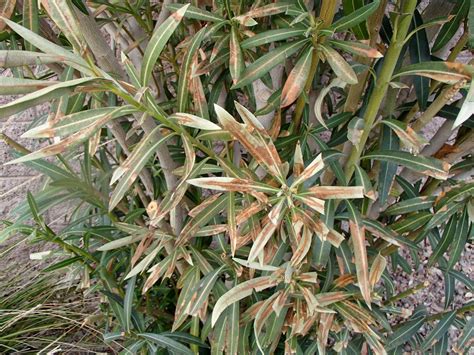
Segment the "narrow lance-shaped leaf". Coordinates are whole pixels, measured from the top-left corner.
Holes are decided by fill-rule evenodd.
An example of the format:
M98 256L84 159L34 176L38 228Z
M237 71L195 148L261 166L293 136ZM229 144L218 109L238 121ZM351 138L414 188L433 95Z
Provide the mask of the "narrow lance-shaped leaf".
M474 317L471 317L466 323L462 331L462 333L453 349L455 351L458 353L462 353L464 350L468 350L474 338Z
M74 49L77 53L80 53L86 49L86 43L78 21L69 2L65 1L49 0L40 0L43 7L47 12L49 16L60 29L72 45Z
M220 274L222 273L226 266L224 265L217 269L210 272L197 284L195 289L192 295L189 303L185 310L186 313L193 316L197 315L199 311L204 304L207 300Z
M376 200L376 193L373 187L369 177L366 171L358 165L356 165L355 168L355 172L356 184L363 187L363 192L365 196L373 200Z
M175 119L179 123L185 126L199 129L204 130L212 130L210 131L222 130L219 126L210 121L194 115L186 113L179 113L172 114L169 119Z
M379 0L375 0L369 4L361 7L352 12L348 15L343 17L332 24L329 29L335 32L343 31L351 28L361 23L367 19L378 7L380 2Z
M255 239L248 256L248 261L251 262L255 260L263 250L269 240L273 235L277 228L280 221L283 216L286 209L285 206L285 199L282 198L271 210L268 216L269 220L266 225L262 228L260 232Z
M211 322L214 327L219 317L226 308L230 305L252 294L253 290L259 292L265 289L276 286L279 282L279 280L270 276L262 276L243 282L236 286L219 298L214 307L212 314L212 318Z
M421 155L416 156L407 152L399 151L389 151L381 150L379 151L371 152L360 159L372 159L399 164L418 172L438 179L445 180L447 179L449 174L450 164L435 158L421 156Z
M140 75L142 85L146 86L150 80L154 66L166 44L180 23L189 6L189 4L183 6L174 13L157 28L155 30L148 44L143 57L143 62Z
M248 49L274 42L288 39L292 37L297 37L301 36L305 33L306 29L290 28L286 28L282 29L278 29L266 31L259 33L252 37L248 38L241 42L241 47L244 49Z
M133 299L135 290L136 276L135 276L128 281L124 301L124 315L126 327L127 332L130 332L132 328L132 321Z
M101 79L91 78L81 78L63 82L58 82L54 85L49 86L38 90L6 104L1 106L0 107L0 116L7 117L19 112L23 111L30 107L46 102L72 92L77 87L81 85L96 83L100 83Z
M97 123L97 121L106 116L108 116L113 119L134 113L136 110L133 106L125 105L120 107L110 107L87 110L88 111L82 111L65 116L56 124L52 125L49 121L42 125L36 127L24 133L21 137L32 138L63 137L75 133Z
M38 159L62 153L65 150L73 148L87 139L96 131L110 120L111 120L112 114L109 114L102 117L93 124L92 124L57 143L47 146L36 151L11 161L5 164L14 164ZM116 110L120 110L120 108Z
M344 88L347 84L346 82L341 79L337 77L332 80L327 86L323 87L321 91L315 101L314 108L314 112L317 119L321 125L327 129L328 127L325 122L324 120L323 113L323 108L324 100L326 96L330 91L332 88L337 87Z
M474 81L472 80L471 79L470 87L459 112L453 125L453 129L461 125L468 120L472 115L474 111Z
M190 355L194 354L190 349L179 342L174 340L169 337L158 334L150 333L139 333L138 336L154 343L160 347L168 350L173 353L177 353L185 355L189 354Z
M448 332L449 328L454 321L456 317L456 310L449 312L441 318L437 325L434 328L426 337L422 345L421 346L423 350L425 350L431 347L437 341L447 332Z
M14 31L27 41L39 49L43 52L50 55L57 55L62 56L68 61L71 66L80 71L88 75L93 75L93 72L89 68L88 64L84 59L77 55L68 51L62 47L51 42L45 39L39 35L30 30L7 19L3 19L13 31Z
M361 42L351 41L345 41L332 39L326 42L333 47L339 48L344 51L354 54L369 58L380 58L384 56L380 53L377 49L373 48L366 44Z
M376 284L380 279L385 269L387 264L387 260L381 254L377 254L373 262L370 270L369 277L370 288L373 290Z
M332 48L328 46L320 45L319 47L324 55L325 59L326 59L336 75L342 80L350 84L356 84L358 81L357 76L351 66L347 62L337 51Z
M288 77L283 88L281 96L281 101L280 106L285 107L291 105L301 94L303 90L309 74L311 66L313 47L308 47L297 62Z
M254 18L258 18L277 14L286 12L292 4L288 3L280 2L282 3L275 3L258 7L257 7L242 15L236 17L233 19L237 21L241 24L245 26L251 26L255 24Z
M364 299L369 307L371 307L371 295L369 279L369 271L365 241L365 228L361 221L360 213L351 202L347 201L346 202L348 209L350 221L351 240L352 240L358 284Z
M22 66L27 65L41 65L59 62L63 62L68 59L59 55L34 52L19 50L0 50L0 67L5 68L9 68ZM6 79L8 78L2 78L2 81Z
M446 45L454 36L458 30L461 22L465 17L469 10L470 0L458 0L452 12L454 16L450 21L442 26L437 36L432 48L433 52L437 51Z
M426 209L432 208L435 200L435 196L420 196L422 197L417 197L401 201L391 206L385 210L385 214L390 215L399 215Z
M364 197L363 192L363 186L315 186L308 189L312 194L318 198L325 199L345 199L362 198Z
M441 239L437 242L436 246L432 246L433 250L428 260L428 266L431 267L444 253L452 242L455 235L457 223L458 220L456 215L451 216L451 217L443 231Z
M426 62L413 64L406 66L404 66L393 75L392 80L401 76L412 75L417 75L427 77L448 84L455 84L462 80L471 80L472 74L467 69L465 64L454 62L449 62Z
M428 142L425 138L418 134L410 127L406 124L397 120L388 118L381 121L380 122L390 127L395 133L406 147L410 149L411 152L418 154L421 150L424 145L428 143Z
M19 78L11 77L2 77L2 81L0 84L0 95L12 95L27 94L56 84L56 82L52 81L35 80Z
M248 128L240 124L225 110L216 104L214 107L219 121L223 128L227 130L249 151L259 164L260 164L270 172L274 177L282 179L282 174L280 170L282 163L275 147L271 141L265 141L262 139L258 139L251 134Z
M184 227L180 235L176 241L176 246L180 246L187 242L189 237L199 230L200 227L208 222L217 215L225 208L227 201L228 195L221 195L214 200L211 204L207 205L205 209L202 210L193 217Z
M190 5L187 9L184 15L186 18L200 20L200 21L219 22L224 21L224 18L217 14L212 12L201 9L195 6ZM175 3L171 3L166 5L167 9L172 11L176 11L181 10L182 4Z
M35 33L39 33L39 15L38 2L35 0L23 0L23 26L28 29ZM26 41L25 46L26 51L35 51L36 48L30 43Z
M229 68L233 83L236 84L240 77L245 67L243 53L240 44L238 28L236 26L232 26L230 39L229 46L230 53L229 62Z
M161 144L165 143L172 135L166 136L158 140L156 138L156 134L159 130L161 126L157 126L153 131L148 134L136 148L133 152L121 166L115 170L111 180L111 185L120 178L120 180L113 192L109 204L109 209L110 211L118 204L137 177L147 162Z
M378 185L377 187L379 195L380 203L383 206L386 202L394 179L397 171L397 166L395 163L387 161L382 161L380 164L380 170L378 176ZM399 149L399 139L396 135L388 126L384 125L382 128L379 143L379 145L383 150L396 151Z
M431 56L428 39L425 29L418 29L410 39L409 44L410 60L412 64L431 61ZM429 95L429 88L430 80L425 77L414 76L413 81L420 109L425 111ZM423 25L423 20L418 10L415 10L412 20L412 25L416 28Z
M342 2L343 6L344 16L347 16L353 13L360 8L364 6L364 0L343 0ZM351 28L357 39L361 40L362 39L369 39L369 33L367 29L367 23L364 21L356 25Z
M187 51L182 64L178 82L177 103L179 112L185 112L187 109L188 99L188 95L190 87L191 71L194 56L199 48L208 28L204 27L195 34L192 39L190 44L188 46Z
M425 322L425 316L423 315L415 318L404 323L398 328L396 330L393 334L388 337L386 342L388 345L388 349L393 349L400 345L402 345L416 334L416 333Z
M188 182L190 184L198 187L220 191L224 191L247 192L256 191L272 193L277 192L278 190L268 185L261 183L257 183L247 179L243 179L227 177L210 177L208 178L201 178L189 179Z
M236 89L241 88L250 84L263 76L276 66L281 63L287 58L298 51L307 41L306 39L304 40L297 41L280 46L269 53L261 57L251 64L245 69L237 83L231 88Z
M315 175L324 168L325 165L323 159L322 154L319 154L301 173L293 182L291 187L295 187L314 176Z
M464 208L461 219L460 218L456 227L456 230L449 257L448 265L447 266L448 270L453 268L460 258L462 252L464 251L466 242L469 235L469 231L471 226L471 223L469 219L467 208Z

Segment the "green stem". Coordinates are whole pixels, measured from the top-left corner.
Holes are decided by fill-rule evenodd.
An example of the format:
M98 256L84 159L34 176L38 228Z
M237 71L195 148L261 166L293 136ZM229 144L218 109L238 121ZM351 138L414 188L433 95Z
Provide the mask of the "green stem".
M421 290L424 289L430 285L428 281L426 281L419 284L418 284L411 288L392 297L388 300L387 299L386 304L389 304L394 303L402 299L415 294Z
M316 74L319 62L319 57L317 49L317 38L315 38L313 42L314 49L312 54L312 58L310 70L308 77L305 84L303 94L300 95L297 101L293 118L293 126L294 132L298 132L301 124L301 120L302 116L306 103L305 99L311 88L312 83ZM325 27L329 26L332 22L337 8L338 2L333 0L323 0L322 3L320 12L319 17L322 22L322 26ZM325 40L322 37L320 41L321 43Z
M198 316L193 316L192 318L191 325L190 334L196 337L199 337L200 324ZM191 345L191 349L195 354L199 354L199 346L195 344L193 344Z
M387 51L379 77L377 79L373 92L369 100L364 117L365 125L359 144L357 146L353 146L346 165L345 174L348 182L353 174L362 152L377 117L383 101L386 96L387 90L403 47L403 44L408 32L413 14L417 4L416 0L405 1L390 45Z

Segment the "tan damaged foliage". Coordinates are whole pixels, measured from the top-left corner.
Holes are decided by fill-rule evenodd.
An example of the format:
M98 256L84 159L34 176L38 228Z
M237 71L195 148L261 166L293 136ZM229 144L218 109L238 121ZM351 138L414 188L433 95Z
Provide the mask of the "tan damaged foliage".
M439 2L397 1L196 1L180 4L173 1L0 1L0 66L6 70L0 82L0 95L22 95L0 106L2 120L43 103L49 103L48 115L36 118L21 138L42 140L42 147L31 152L3 133L2 138L12 149L8 164L23 163L46 177L41 191L29 195L14 211L16 219L0 231L0 243L17 232L49 248L50 242L57 245L46 271L63 270L65 279L80 278L87 294L99 295L102 302L94 312L110 350L129 353L228 354L423 353L464 352L472 342L472 303L457 307L453 297L462 284L472 292L473 283L465 271L456 267L467 244L472 241L474 210L473 156L474 70L469 52L473 44L473 1L446 2L446 15L432 19ZM432 313L422 305L406 308L410 296L428 286L422 282L398 293L395 279L398 271L409 273L420 268L437 268L444 280L442 312ZM67 227L59 231L45 222L44 214L53 208L64 208ZM25 351L22 344L0 335L0 351ZM443 119L432 138L423 132L436 116ZM451 327L459 329L461 335L455 344L449 337Z

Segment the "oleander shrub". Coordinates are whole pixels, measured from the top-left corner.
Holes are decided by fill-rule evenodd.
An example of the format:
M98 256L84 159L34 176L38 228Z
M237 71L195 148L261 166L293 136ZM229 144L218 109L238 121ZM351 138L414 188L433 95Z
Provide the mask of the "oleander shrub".
M0 86L1 95L21 95L0 107L2 119L47 102L50 113L37 119L22 136L45 143L33 152L4 134L3 139L11 148L12 164L24 164L44 174L45 186L39 191L32 191L15 210L17 220L4 225L0 241L17 232L37 243L55 243L61 260L46 269L76 274L91 294L100 295L103 336L113 349L126 353L299 354L432 352L467 351L472 341L472 303L454 306L455 285L474 288L468 271L456 267L467 244L472 241L474 216L472 171L474 92L470 51L473 45L474 5L468 0L446 1L387 0L253 1L240 0L193 1L185 4L152 1L6 0L2 4L0 65L5 69ZM413 310L403 306L414 293L427 286L423 281L399 292L395 269L409 273L418 268L439 268L444 278L444 311L434 313L421 304ZM45 212L62 207L68 221L60 231L46 223ZM453 326L460 334L454 343L448 333Z

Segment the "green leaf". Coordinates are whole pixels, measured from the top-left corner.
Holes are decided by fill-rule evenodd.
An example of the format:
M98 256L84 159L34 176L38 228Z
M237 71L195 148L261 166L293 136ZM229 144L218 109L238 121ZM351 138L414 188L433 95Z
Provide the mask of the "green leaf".
M431 61L431 55L429 45L429 43L425 29L420 29L414 33L414 34L410 39L409 44L410 62L413 64ZM424 77L414 76L413 81L420 110L424 111L426 108L429 95L429 90L430 80ZM423 25L423 20L418 10L415 10L412 20L413 26L416 28Z
M149 133L140 143L133 152L114 172L111 180L111 184L120 179L112 194L109 204L109 211L112 211L125 195L128 190L138 176L140 172L153 154L155 153L157 148L167 140L173 136L173 134L165 136L160 139L157 139L157 134L160 130L160 126L157 126L154 130Z
M190 349L178 342L172 339L168 336L164 336L160 334L148 333L139 333L138 336L148 341L150 341L162 348L166 349L173 353L181 354L185 355L186 354L193 355L193 353Z
M388 118L379 122L390 127L397 135L402 142L405 147L409 148L410 152L417 154L419 153L424 145L429 142L422 136L418 134L410 127L406 123L393 119Z
M135 290L136 276L130 278L127 284L126 292L124 300L124 314L126 329L127 332L130 332L132 328L131 315L132 315L133 303L133 299Z
M351 202L346 200L347 209L349 214L351 238L352 239L354 256L357 275L357 279L361 293L367 305L371 308L371 295L369 279L369 269L367 257L367 253L365 243L365 229L362 223L360 213Z
M48 54L27 51L21 50L0 50L0 67L5 68L10 68L22 66L27 65L43 65L53 63L61 62L65 62L66 58L60 55ZM6 78L2 78L2 82Z
M451 246L451 250L449 254L449 259L447 267L448 270L453 268L460 258L461 255L464 250L467 239L469 235L469 230L471 225L468 214L467 208L464 208L462 216L459 220L456 229L454 240Z
M363 186L364 194L367 197L373 200L376 200L376 194L369 177L366 171L358 165L355 166L355 171L356 185L361 186Z
M456 317L456 310L448 312L441 318L437 325L433 329L426 337L421 347L424 351L431 347L445 334L446 334L449 328L454 321Z
M360 8L364 6L364 0L342 0L344 15L348 16ZM357 39L361 40L362 39L369 39L369 33L367 29L366 22L362 22L355 26L350 29L354 32L354 33Z
M229 64L229 70L234 84L237 83L245 67L243 53L240 44L238 28L236 26L232 26L230 39L229 46L230 51Z
M73 92L76 87L88 84L99 83L104 79L90 78L81 78L63 82L58 82L53 85L45 87L4 105L0 106L0 116L7 117L37 105L60 97ZM42 82L40 80L40 88Z
M308 47L301 55L299 59L291 71L283 87L281 95L281 101L280 106L285 107L291 105L301 94L303 90L309 74L311 66L313 49L312 47Z
M186 18L198 20L203 21L216 22L220 22L226 20L218 14L204 10L203 10L195 6L189 5L184 15ZM166 5L166 8L172 11L177 11L181 9L185 4L175 4L171 3Z
M368 19L369 16L378 8L379 4L379 0L376 0L371 3L367 5L358 8L354 11L338 20L331 25L328 29L334 32L340 32L352 28L357 25Z
M188 95L190 88L190 83L191 69L192 63L196 53L199 48L208 28L204 27L196 33L193 37L187 49L186 55L184 57L179 75L178 85L177 100L177 112L186 112L188 103Z
M347 62L337 51L330 47L321 45L319 47L324 55L325 59L326 59L336 75L342 80L350 84L357 84L358 80L357 76L351 66Z
M406 214L411 212L415 212L421 210L429 209L433 207L433 204L436 198L435 196L423 196L421 197L417 197L401 201L393 205L386 209L385 214L390 215L395 215Z
M446 227L444 228L442 236L440 240L436 245L437 246L432 246L433 250L428 260L428 266L431 267L444 253L452 242L455 234L456 229L457 221L456 215L453 215L450 219Z
M252 37L248 38L241 42L241 47L244 49L248 49L256 47L270 43L285 40L294 37L298 37L303 36L307 29L291 28L285 28L283 29L278 29L261 32Z
M186 224L181 232L179 237L176 242L177 246L184 244L188 239L192 235L199 230L200 227L208 222L224 209L226 205L228 196L226 195L221 195L214 201L203 210L201 211Z
M35 33L39 33L39 19L38 2L35 0L23 0L23 26L28 29ZM33 51L36 49L31 43L27 42L25 44L25 49L28 51Z
M192 316L196 316L205 302L208 301L209 296L218 278L223 271L226 267L226 265L222 265L222 266L206 274L204 278L198 283L193 291L191 298L193 301L187 306L186 313Z
M405 166L406 167L417 172L442 180L447 180L449 173L450 165L443 161L430 157L425 157L420 155L416 156L407 152L386 150L380 150L369 153L360 159L371 159L394 163Z
M382 161L380 164L380 170L378 176L378 183L377 187L379 195L380 203L383 206L386 202L395 176L397 171L397 166L394 162ZM398 151L399 147L399 139L389 127L384 125L382 128L379 142L379 146L384 150L391 151Z
M474 81L471 80L471 82L469 90L466 96L459 112L457 116L453 125L453 129L461 125L468 120L469 120L472 115L474 111Z
M427 77L448 84L455 84L461 80L471 80L472 73L467 70L465 65L461 63L436 61L430 61L419 63L404 66L393 75L392 80L402 76L413 75L417 75Z
M152 74L153 68L166 44L180 23L190 4L188 4L181 7L166 20L157 28L155 30L148 44L143 57L142 66L140 74L141 82L142 86L147 86Z
M261 291L268 288L276 286L280 282L274 278L270 276L262 276L260 277L256 277L247 281L241 283L230 290L218 299L214 307L212 314L212 325L215 325L220 315L224 312L226 308L235 302L237 302L246 297L252 294L253 290L257 292Z
M77 132L81 130L94 125L100 120L107 116L110 120L137 112L137 111L133 106L127 105L123 105L125 106L100 108L77 112L63 117L61 119L58 123L53 125L49 121L24 133L21 137L28 138L63 137Z
M421 316L416 319L402 323L402 324L392 335L387 338L386 344L388 345L388 349L392 349L407 342L411 338L412 338L425 322L425 317Z
M461 353L467 350L469 350L470 345L472 345L472 340L474 337L474 317L470 317L463 329L462 333L458 340L454 350L459 353Z
M456 2L456 6L453 8L452 13L454 16L452 20L442 26L437 36L432 48L432 51L435 52L445 46L454 36L458 30L461 22L465 17L469 10L470 0L460 0Z
M384 56L380 53L377 49L373 48L366 44L361 42L351 41L345 41L332 39L326 42L333 47L338 48L349 53L369 58L380 58Z
M236 89L241 88L250 84L263 76L276 66L295 53L306 44L308 40L303 40L297 41L280 46L269 53L261 57L247 67L242 74L238 82L233 85L232 89Z
M58 82L50 81L44 81L27 79L11 77L2 77L2 80L0 84L0 95L13 95L26 94L37 91L37 90L49 87L56 84Z
M79 56L68 51L62 47L51 42L45 39L41 36L26 28L11 21L7 19L3 19L13 31L14 31L27 41L45 53L51 55L56 55L64 57L68 62L68 64L83 73L89 75L94 75L86 61Z

